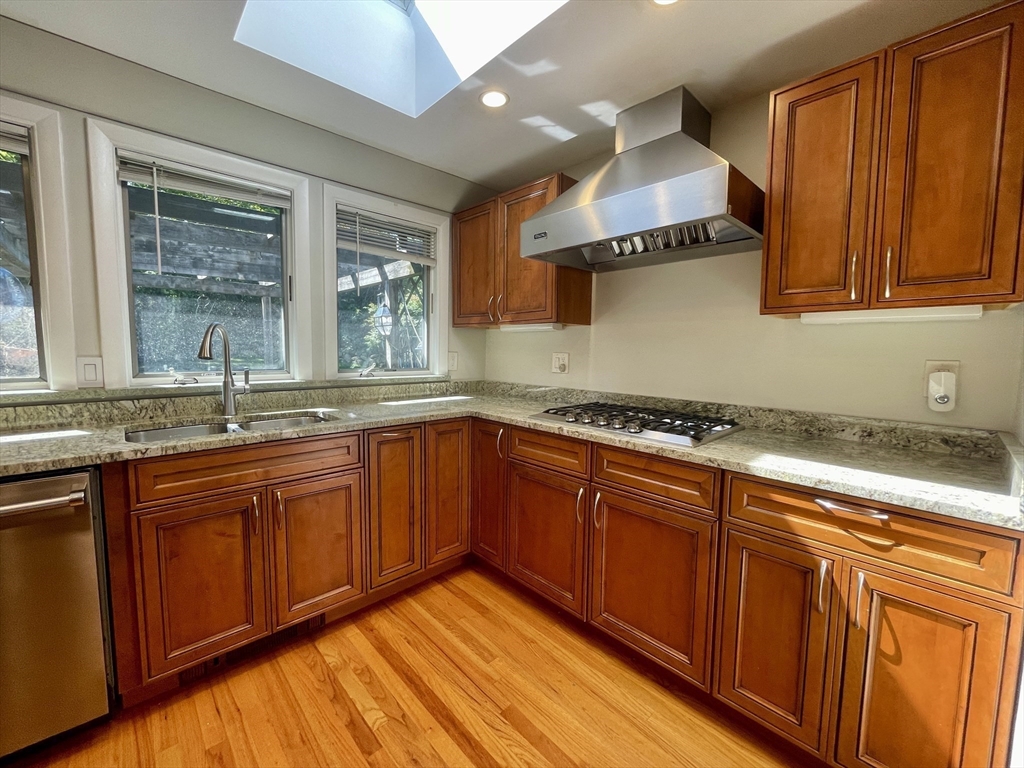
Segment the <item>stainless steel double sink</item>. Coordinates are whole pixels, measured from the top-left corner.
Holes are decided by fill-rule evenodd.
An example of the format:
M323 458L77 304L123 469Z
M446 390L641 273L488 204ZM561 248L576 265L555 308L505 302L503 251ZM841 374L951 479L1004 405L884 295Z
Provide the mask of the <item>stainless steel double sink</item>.
M328 417L323 412L317 412L310 415L304 415L262 419L256 418L247 421L220 423L211 423L141 430L126 432L124 440L135 443L144 443L232 433L259 432L289 429L313 425L329 421Z

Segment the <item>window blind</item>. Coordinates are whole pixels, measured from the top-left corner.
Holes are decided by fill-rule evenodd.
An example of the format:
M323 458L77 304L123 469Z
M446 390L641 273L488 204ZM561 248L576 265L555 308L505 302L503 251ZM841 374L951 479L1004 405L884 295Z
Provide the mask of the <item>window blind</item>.
M158 187L233 199L286 209L290 207L292 197L288 191L155 158L150 158L118 150L118 179L120 183L130 182L153 186L155 171Z
M336 220L337 246L360 253L413 262L431 266L435 265L436 232L433 228L397 219L392 219L351 209L338 207Z
M30 147L29 130L22 126L11 123L0 121L0 150L16 153L26 156L30 155Z

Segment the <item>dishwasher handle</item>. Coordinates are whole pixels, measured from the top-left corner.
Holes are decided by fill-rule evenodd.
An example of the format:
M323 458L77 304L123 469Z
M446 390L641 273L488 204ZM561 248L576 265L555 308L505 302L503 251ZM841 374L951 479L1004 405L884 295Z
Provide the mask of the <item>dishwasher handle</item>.
M0 518L38 511L81 506L86 503L86 495L84 490L75 490L63 496L31 500L0 505Z

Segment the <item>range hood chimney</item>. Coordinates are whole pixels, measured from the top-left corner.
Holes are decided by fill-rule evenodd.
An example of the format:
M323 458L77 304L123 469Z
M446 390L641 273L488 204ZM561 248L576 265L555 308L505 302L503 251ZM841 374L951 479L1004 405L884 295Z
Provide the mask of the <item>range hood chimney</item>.
M762 238L764 192L709 148L711 115L687 89L681 86L617 114L614 158L521 224L521 256L591 271L601 272L758 249Z

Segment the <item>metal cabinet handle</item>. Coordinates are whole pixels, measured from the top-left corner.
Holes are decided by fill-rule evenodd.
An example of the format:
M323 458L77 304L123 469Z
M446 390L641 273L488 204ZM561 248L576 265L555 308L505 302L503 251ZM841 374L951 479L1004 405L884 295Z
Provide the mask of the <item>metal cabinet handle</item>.
M487 313L491 322L493 322L495 318L491 310L491 306L494 300L493 294L488 300L487 309Z
M504 429L500 427L497 437L497 449L500 460L505 458L502 453L501 448L501 440L503 435Z
M888 520L890 516L881 512L873 512L865 511L844 507L823 499L815 499L815 503L824 510L828 512L842 512L870 518L882 521Z
M253 495L252 499L254 507L254 525L253 536L259 536L259 523L260 515L259 500L257 495Z
M857 583L857 595L855 603L855 628L859 630L861 629L860 615L861 605L861 598L865 581L865 576L863 572L858 572Z
M593 510L593 518L596 529L600 529L600 523L598 515L598 511L599 503L601 496L600 490L598 491L595 498Z
M385 433L381 433L381 436L391 438L396 437L400 437L404 436L408 434L408 429L407 431L392 433L393 432Z
M581 487L577 496L576 509L577 519L582 526L583 522L582 515L580 507L580 503L582 499L584 492L585 488Z
M819 571L819 584L817 606L817 610L819 614L824 614L824 587L829 569L829 564L827 560L822 559Z
M497 301L495 305L499 322L503 321L501 310L501 303L503 296L502 292L498 297Z
M283 514L284 516L282 495L280 489L276 493L277 510L276 508L277 526L278 530L283 530Z
M852 257L851 280L851 292L850 297L851 301L855 301L857 297L856 294L856 272L858 256L858 251L855 250Z
M85 491L74 491L64 496L33 500L0 505L0 517L19 515L35 511L81 506L85 504Z
M884 294L885 298L890 298L891 294L890 285L891 287L891 270L892 246L888 246L886 253L886 273L885 292Z

